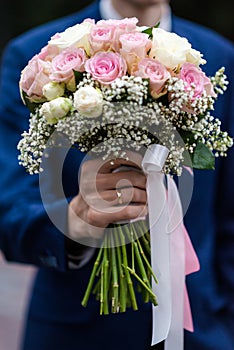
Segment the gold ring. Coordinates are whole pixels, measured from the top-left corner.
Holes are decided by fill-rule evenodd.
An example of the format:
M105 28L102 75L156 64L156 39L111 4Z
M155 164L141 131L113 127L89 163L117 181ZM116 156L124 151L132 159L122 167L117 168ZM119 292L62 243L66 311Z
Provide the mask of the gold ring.
M116 190L117 197L118 201L118 204L122 205L121 204L123 203L121 190Z

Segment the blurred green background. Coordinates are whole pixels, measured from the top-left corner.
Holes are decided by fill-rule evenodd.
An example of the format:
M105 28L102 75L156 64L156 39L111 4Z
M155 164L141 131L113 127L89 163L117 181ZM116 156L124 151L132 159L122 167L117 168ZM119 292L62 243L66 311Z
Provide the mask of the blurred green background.
M17 2L12 0L8 0L1 3L0 20L0 53L9 40L28 29L48 21L71 13L79 10L79 9L92 2L92 0L80 0L76 1L72 0L21 0ZM234 4L233 0L198 0L194 1L182 0L171 0L171 5L176 15L181 16L214 29L218 32L232 41L234 41Z

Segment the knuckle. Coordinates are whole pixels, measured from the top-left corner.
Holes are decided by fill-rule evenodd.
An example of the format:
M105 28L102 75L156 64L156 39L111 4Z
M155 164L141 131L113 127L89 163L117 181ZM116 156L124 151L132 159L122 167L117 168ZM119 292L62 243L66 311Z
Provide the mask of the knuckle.
M87 211L87 221L88 223L93 225L97 223L98 221L97 213L93 208L89 207L89 209Z

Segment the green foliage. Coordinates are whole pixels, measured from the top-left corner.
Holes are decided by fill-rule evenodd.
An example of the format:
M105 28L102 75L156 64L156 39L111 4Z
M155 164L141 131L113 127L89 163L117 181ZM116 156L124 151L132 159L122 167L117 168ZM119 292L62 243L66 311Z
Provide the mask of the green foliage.
M160 22L159 22L153 27L150 27L142 31L143 33L148 34L150 39L152 39L153 34L152 36L152 34L153 28L158 28L160 24Z
M83 77L83 73L79 72L75 70L73 70L73 71L75 78L76 85L81 81Z
M214 170L215 168L215 157L211 150L204 144L204 143L196 141L193 133L188 131L180 131L180 135L185 143L191 145L196 144L196 146L193 153L191 153L185 152L184 157L184 165L191 166L191 162L194 169L207 170Z
M204 144L200 142L197 145L192 156L192 160L193 166L195 169L205 170L214 170L215 168L215 157L211 150Z

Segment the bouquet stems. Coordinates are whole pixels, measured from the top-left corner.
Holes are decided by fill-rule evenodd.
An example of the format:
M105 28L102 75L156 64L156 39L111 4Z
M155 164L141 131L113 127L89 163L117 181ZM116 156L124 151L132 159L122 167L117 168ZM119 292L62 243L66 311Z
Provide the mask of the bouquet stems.
M114 224L109 232L105 235L102 246L99 249L82 302L83 307L87 307L91 292L95 295L100 304L100 315L112 313L125 312L129 306L134 310L138 309L136 293L140 293L142 297L143 302L147 302L151 301L154 305L157 305L157 300L151 286L152 278L157 284L157 279L153 272L150 262L150 236L144 221L140 221L126 225Z

